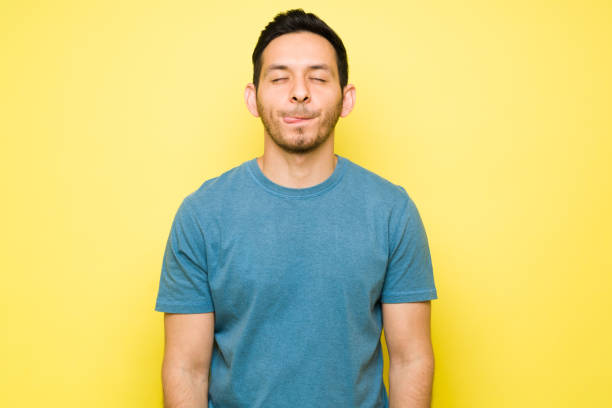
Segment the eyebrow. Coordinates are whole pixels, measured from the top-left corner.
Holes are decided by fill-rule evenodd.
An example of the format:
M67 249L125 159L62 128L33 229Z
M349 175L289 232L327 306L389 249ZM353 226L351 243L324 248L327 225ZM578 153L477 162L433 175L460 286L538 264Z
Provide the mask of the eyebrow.
M273 64L266 68L266 69L264 73L264 76L268 74L273 70L287 70L290 68L286 65L280 64ZM325 70L332 74L332 70L330 69L329 65L325 64L318 64L314 65L311 65L306 68L309 70Z

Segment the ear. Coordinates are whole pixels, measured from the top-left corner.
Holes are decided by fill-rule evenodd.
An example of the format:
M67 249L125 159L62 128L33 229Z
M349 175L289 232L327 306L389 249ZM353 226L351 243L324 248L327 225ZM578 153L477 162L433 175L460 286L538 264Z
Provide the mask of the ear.
M340 116L343 117L347 116L351 112L353 108L355 103L356 91L354 84L349 84L344 87L343 93L343 104L341 114Z
M260 116L257 108L256 95L256 91L255 87L253 83L250 83L246 85L244 96L247 108L252 115L256 117Z

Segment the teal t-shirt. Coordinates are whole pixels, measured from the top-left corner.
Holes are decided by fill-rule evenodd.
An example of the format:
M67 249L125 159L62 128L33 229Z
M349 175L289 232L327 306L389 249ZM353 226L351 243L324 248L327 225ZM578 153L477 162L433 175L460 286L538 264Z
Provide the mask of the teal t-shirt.
M437 299L427 237L416 206L403 188L337 154L338 161L331 176L319 184L306 188L289 188L274 183L264 175L254 158L204 182L198 189L184 198L175 215L165 249L155 310L170 313L215 313L214 343L209 378L209 408L327 408L349 407L369 408L388 407L388 398L383 381L383 355L380 341L382 326L381 303L413 302Z

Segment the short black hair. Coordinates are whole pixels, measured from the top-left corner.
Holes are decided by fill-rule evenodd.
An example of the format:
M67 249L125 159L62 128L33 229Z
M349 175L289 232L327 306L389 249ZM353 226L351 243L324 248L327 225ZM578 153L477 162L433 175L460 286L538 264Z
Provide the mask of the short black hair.
M269 23L261 33L252 55L253 69L253 83L256 89L258 85L262 67L262 53L269 43L275 38L288 33L308 31L322 36L328 40L334 48L336 53L336 59L341 90L348 84L348 64L346 51L342 41L338 35L322 20L313 13L306 13L302 8L290 10L276 15L274 19Z

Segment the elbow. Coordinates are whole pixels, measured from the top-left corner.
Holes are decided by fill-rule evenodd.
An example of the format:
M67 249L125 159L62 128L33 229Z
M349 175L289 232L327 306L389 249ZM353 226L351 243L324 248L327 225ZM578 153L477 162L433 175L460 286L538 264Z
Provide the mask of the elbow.
M435 358L432 350L415 354L396 356L389 356L389 363L390 367L419 366L429 367L433 369L435 365Z

